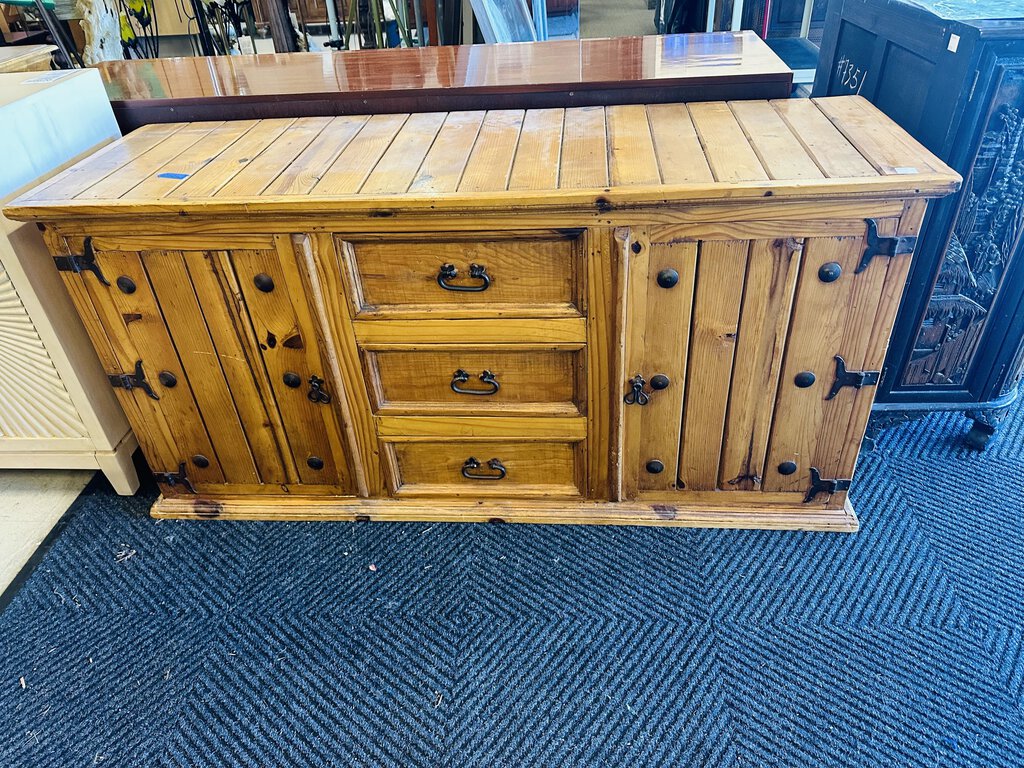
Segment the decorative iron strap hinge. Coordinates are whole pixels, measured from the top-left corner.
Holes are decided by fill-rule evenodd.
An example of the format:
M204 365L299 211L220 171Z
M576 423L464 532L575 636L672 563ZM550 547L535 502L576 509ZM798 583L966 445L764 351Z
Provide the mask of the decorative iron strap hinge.
M884 256L890 258L900 255L908 255L914 252L918 238L914 236L878 237L877 226L875 219L865 219L867 227L866 238L866 245L860 261L854 273L858 274L865 270L875 256Z
M849 386L858 389L864 386L876 386L879 382L882 371L848 371L843 357L836 355L834 359L836 364L835 380L825 400L832 400L843 387Z
M811 485L803 500L804 503L809 503L818 495L822 493L831 494L842 491L846 491L850 489L852 483L852 479L823 479L817 467L810 467L811 481Z
M133 374L124 373L107 375L113 388L122 388L129 391L138 388L142 390L151 398L158 401L160 398L152 388L146 379L141 360L137 360Z
M57 256L53 258L58 271L68 271L79 274L85 271L92 271L102 284L109 287L110 283L103 274L96 260L92 245L92 237L85 237L82 255Z
M179 485L183 486L189 493L196 494L196 490L187 476L185 462L180 462L177 473L171 472L157 472L153 473L153 477L158 484L163 484L173 487Z

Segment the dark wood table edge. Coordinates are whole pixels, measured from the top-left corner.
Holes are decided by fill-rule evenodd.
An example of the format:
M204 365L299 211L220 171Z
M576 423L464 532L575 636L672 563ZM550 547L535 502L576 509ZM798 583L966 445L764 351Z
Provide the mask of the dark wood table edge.
M299 94L260 94L248 96L216 96L196 98L133 99L111 99L111 105L123 132L153 123L228 120L493 109L527 109L724 100L735 98L735 85L745 85L745 99L789 98L792 87L792 72L769 73L659 80L652 84L590 82L579 84L560 84L508 87L473 87L368 91L346 91Z

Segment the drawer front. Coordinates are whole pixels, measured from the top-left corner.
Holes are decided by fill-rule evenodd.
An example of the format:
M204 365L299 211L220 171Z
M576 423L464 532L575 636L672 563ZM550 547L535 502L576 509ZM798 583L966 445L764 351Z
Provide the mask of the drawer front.
M387 446L396 475L395 490L400 495L538 496L580 496L579 468L581 444L562 442L469 441L452 442L396 442Z
M416 412L501 413L580 414L583 352L574 350L480 351L441 350L437 351L385 351L368 353L367 360L376 393L377 410L388 412Z
M582 238L574 234L539 237L524 235L513 238L479 240L432 238L418 239L346 242L345 249L354 263L357 314L382 314L412 310L418 307L448 311L507 312L516 307L556 314L580 314L576 281L578 257Z

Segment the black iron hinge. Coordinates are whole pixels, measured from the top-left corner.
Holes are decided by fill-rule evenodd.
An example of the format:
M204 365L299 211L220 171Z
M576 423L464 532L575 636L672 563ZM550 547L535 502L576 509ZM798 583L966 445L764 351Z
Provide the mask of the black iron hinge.
M860 261L854 273L858 274L865 270L875 256L882 256L890 258L900 255L908 255L914 252L918 238L914 236L878 237L876 220L870 219L865 219L867 230L865 239L866 245Z
M58 271L69 271L79 274L85 271L92 271L103 285L110 286L110 282L104 276L94 254L91 237L86 237L84 241L83 253L79 255L59 256L53 258Z
M822 493L831 494L842 491L846 491L850 489L852 483L852 479L823 479L817 467L810 467L811 481L811 485L804 498L803 503L809 503L818 495Z
M858 389L864 386L876 386L880 381L881 371L855 371L848 370L843 357L835 355L836 369L834 382L825 400L832 400L843 387L849 386Z
M154 472L153 477L158 484L162 484L174 487L181 484L189 493L196 494L196 490L187 476L185 462L180 462L177 472Z
M152 388L146 379L141 360L138 360L135 365L134 373L128 374L124 373L107 375L113 388L122 388L129 391L136 388L142 389L149 397L155 400L161 399Z

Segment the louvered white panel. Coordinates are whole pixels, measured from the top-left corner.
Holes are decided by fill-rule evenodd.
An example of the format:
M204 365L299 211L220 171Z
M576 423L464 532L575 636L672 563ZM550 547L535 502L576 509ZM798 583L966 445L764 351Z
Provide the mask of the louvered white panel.
M87 437L88 433L6 271L0 266L0 438L66 438Z

